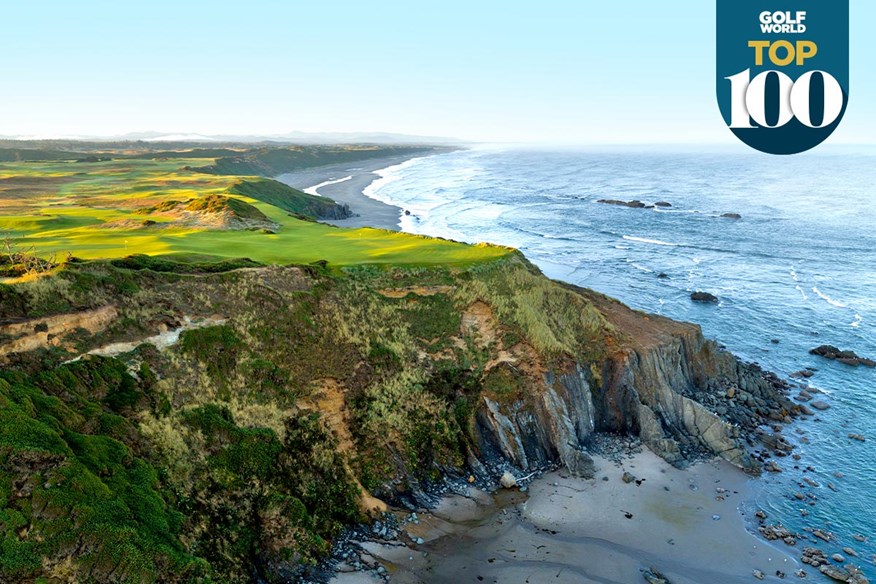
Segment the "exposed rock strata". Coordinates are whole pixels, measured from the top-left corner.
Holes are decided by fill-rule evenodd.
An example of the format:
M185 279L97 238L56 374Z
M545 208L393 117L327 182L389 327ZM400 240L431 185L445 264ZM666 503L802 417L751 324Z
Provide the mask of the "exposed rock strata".
M557 460L577 474L590 476L592 469L586 451L587 439L594 431L637 434L653 451L673 464L681 464L697 453L718 455L743 469L756 472L760 466L747 450L758 426L771 420L783 420L800 412L799 406L787 399L785 382L753 365L745 364L703 337L699 327L633 311L618 303L587 291L610 322L629 335L628 347L616 352L602 364L601 382L576 363L563 372L547 372L535 390L539 398L530 404L519 402L503 408L486 398L479 416L479 427L485 442L519 467L532 468Z

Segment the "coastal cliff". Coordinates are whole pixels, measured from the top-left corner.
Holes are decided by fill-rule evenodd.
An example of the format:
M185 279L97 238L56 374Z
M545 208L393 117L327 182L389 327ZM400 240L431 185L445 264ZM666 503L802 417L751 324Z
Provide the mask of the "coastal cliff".
M601 361L586 363L574 360L531 380L526 389L539 397L517 401L504 410L486 396L479 417L482 439L517 466L526 469L558 461L574 473L589 477L593 469L586 452L589 437L596 431L638 436L654 452L672 464L683 465L700 455L716 455L750 473L760 472L760 463L750 454L759 425L801 414L801 407L788 399L785 383L755 365L743 363L712 341L704 339L700 327L634 311L612 299L587 290L574 289L596 307L615 332L620 332L618 345Z
M523 472L560 464L579 476L593 475L588 447L597 433L637 435L656 453L677 466L702 455L717 455L752 473L759 465L749 453L760 424L798 414L778 379L738 360L702 336L698 327L638 312L598 293L549 281L518 254L465 268L399 268L308 266L186 265L140 257L108 262L70 263L52 275L0 287L0 416L1 575L14 581L43 577L103 581L284 581L323 556L343 527L386 509L386 504L415 505L424 489L449 477L474 477L488 483L510 464Z

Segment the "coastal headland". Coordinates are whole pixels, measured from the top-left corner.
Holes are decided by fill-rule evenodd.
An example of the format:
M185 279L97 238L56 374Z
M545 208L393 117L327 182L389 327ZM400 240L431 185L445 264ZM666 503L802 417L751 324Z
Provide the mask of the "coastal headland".
M86 581L341 581L375 577L397 581L494 581L629 582L663 574L672 582L776 580L799 569L792 559L747 532L737 507L746 499L747 479L785 447L777 438L764 450L763 428L807 414L806 407L789 399L787 384L705 339L697 326L639 312L596 292L549 280L517 251L497 246L472 246L372 228L338 229L317 221L341 222L345 207L367 226L369 207L353 195L337 202L264 178L283 174L274 161L306 158L320 166L299 188L359 175L323 188L363 186L384 163L370 150L360 171L355 153L288 149L278 157L269 152L148 154L139 158L114 150L92 159L1 163L5 229L10 230L0 293L0 491L4 496L0 574L9 581L64 578ZM389 220L391 207L373 216L374 224Z

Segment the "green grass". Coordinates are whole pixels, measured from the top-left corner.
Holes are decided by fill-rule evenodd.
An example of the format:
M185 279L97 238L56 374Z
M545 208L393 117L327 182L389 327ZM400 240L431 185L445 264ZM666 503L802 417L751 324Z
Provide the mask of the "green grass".
M288 212L305 218L310 217L342 219L350 216L349 210L324 197L306 194L277 181L265 179L243 180L232 188L231 192L245 197L249 197L274 206Z
M263 221L267 219L263 214L252 206L242 200L221 195L212 195L191 200L184 208L188 211L211 213L215 214L224 213L228 213L240 219L249 219L259 221Z
M288 211L296 209L283 200L283 188L277 183L254 177L221 176L205 174L185 169L211 161L207 159L178 159L118 160L103 162L0 162L0 235L11 237L22 250L32 247L41 257L70 254L81 259L119 258L137 254L183 258L194 254L225 258L247 258L266 264L310 263L322 259L337 267L357 264L464 265L501 258L511 252L505 248L470 245L373 229L341 229L292 217ZM279 226L275 233L208 229L184 223L170 215L152 214L147 218L143 211L171 203L219 197L229 197L251 205ZM313 211L309 207L295 212Z

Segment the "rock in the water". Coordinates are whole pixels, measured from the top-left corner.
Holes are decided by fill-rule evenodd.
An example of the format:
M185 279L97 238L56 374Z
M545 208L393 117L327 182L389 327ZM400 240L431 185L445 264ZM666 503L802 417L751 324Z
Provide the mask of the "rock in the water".
M832 560L838 563L844 563L845 561L845 557L838 553L836 553L831 556Z
M630 201L626 201L611 199L601 199L596 202L600 203L614 205L619 206L623 206L631 208L653 208L653 205L647 205L640 201L636 200Z
M827 563L827 559L823 551L812 547L803 547L803 556L800 560L805 564L810 565L816 568L823 564Z
M823 401L814 401L809 404L811 407L816 409L822 411L829 409L831 406L825 402Z
M634 482L636 479L636 477L630 473L625 471L622 476L622 478L623 482L628 484Z
M801 415L808 416L812 416L816 413L810 409L806 406L802 404L798 406L800 411Z
M821 573L836 581L843 582L850 584L869 584L869 580L865 577L858 567L853 565L849 564L842 568L828 564L819 567Z
M876 361L866 358L858 356L854 351L841 350L834 346L830 345L823 345L809 351L811 354L823 357L830 360L835 360L842 363L853 366L857 366L876 367Z
M517 480L511 472L506 471L500 479L500 483L502 487L506 489L510 489L518 486Z
M725 213L720 216L723 218L738 220L742 218L741 214L735 213Z
M870 584L870 581L864 575L858 567L850 564L845 567L850 574L849 584Z
M787 456L794 448L784 437L778 434L767 434L765 433L761 435L761 442L769 449L781 456Z
M719 299L714 295L707 292L698 291L692 293L690 297L692 301L704 303L718 303Z
M863 435L852 433L848 434L849 438L857 441L864 442L866 441L866 439Z
M816 529L816 530L812 531L813 535L824 541L829 542L832 538L831 534L826 533L820 530Z
M651 567L650 569L644 571L643 574L644 579L650 584L670 584L668 580L655 568Z
M655 206L660 207L669 208L667 207L672 207L672 204L668 202L664 201L659 201L654 203Z
M770 541L782 540L789 545L796 545L796 540L789 530L780 525L770 525L768 526L762 526L758 528L762 536L766 539ZM788 542L793 541L793 544Z
M819 567L822 574L834 580L841 582L848 582L849 574L844 570L840 568L826 564Z

